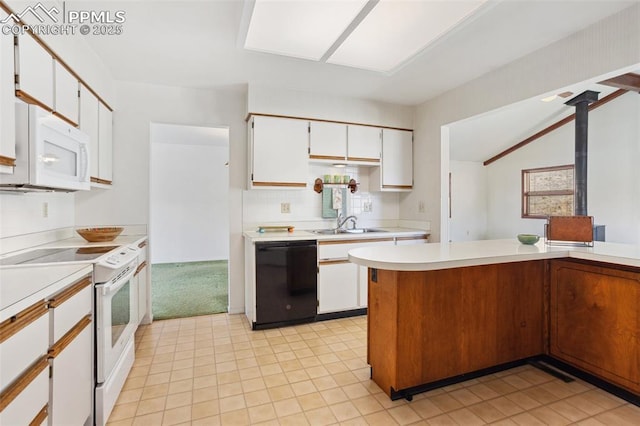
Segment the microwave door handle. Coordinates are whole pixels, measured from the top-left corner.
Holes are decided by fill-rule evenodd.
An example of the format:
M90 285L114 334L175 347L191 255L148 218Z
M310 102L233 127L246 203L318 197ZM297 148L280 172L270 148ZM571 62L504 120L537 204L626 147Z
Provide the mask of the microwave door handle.
M89 165L88 152L86 146L87 145L83 143L80 147L81 161L82 179L80 179L84 182L88 181Z

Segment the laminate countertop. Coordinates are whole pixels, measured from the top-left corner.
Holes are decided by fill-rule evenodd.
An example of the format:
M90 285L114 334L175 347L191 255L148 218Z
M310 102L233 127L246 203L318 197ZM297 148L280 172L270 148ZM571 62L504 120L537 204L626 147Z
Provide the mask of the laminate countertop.
M572 258L635 267L640 267L640 245L623 244L602 242L595 242L593 247L567 246L556 246L546 245L543 239L533 245L523 245L515 239L502 239L498 240L482 240L465 242L435 243L420 245L372 247L355 248L349 252L349 260L354 263L372 268L400 271L424 271L493 264L557 258Z

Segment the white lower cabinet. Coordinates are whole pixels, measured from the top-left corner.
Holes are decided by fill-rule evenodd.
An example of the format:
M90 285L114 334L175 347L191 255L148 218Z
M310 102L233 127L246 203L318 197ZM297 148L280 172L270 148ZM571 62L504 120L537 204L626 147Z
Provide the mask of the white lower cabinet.
M369 240L323 240L318 242L319 275L318 280L318 314L353 310L367 308L367 268L356 265L348 261L348 252L353 249L361 247L381 245L394 245L394 237Z
M318 298L319 302L318 309L318 314L349 310L358 308L358 266L351 263L348 261L342 261L327 263L320 262L319 266L318 289Z
M93 362L92 329L92 266L83 266L64 278L53 279L37 293L44 298L32 300L30 305L20 300L0 310L0 425L15 425L22 424L81 425L90 422L92 410ZM39 273L13 274L8 272L2 276L5 285L16 285L22 282L26 286L32 282L39 282Z
M147 265L147 241L145 240L139 244L138 266L134 277L138 284L138 323L143 323L141 322L150 323L150 296L148 288L147 277L148 270Z

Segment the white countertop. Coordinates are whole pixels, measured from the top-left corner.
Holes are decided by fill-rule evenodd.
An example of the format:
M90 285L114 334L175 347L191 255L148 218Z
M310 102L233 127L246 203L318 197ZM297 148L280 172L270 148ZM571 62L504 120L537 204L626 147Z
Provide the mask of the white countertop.
M403 271L423 271L492 264L558 258L574 258L636 267L640 267L640 245L632 245L602 242L595 242L593 247L557 246L547 246L542 239L536 245L523 245L515 239L506 239L502 240L487 240L451 243L436 243L420 245L372 247L359 248L349 251L349 261L364 266L381 269Z
M292 232L268 232L260 233L256 231L248 231L243 233L244 238L250 242L267 241L313 240L342 240L390 238L429 235L429 231L409 228L391 227L374 227L385 232L350 233L336 234L318 234L314 233L309 230L295 230Z

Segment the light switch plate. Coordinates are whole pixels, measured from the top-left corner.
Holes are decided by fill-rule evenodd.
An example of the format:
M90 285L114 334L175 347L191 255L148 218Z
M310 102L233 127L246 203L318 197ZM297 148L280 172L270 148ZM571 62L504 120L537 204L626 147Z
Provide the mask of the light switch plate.
M281 203L281 213L285 213L286 214L290 213L290 203L286 202L282 202L284 203Z

